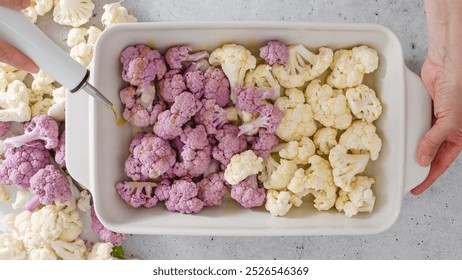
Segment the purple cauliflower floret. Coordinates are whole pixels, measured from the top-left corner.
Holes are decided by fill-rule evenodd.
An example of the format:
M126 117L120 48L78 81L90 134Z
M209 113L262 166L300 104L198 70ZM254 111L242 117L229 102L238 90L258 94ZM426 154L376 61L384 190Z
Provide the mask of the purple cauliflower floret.
M265 202L266 194L266 189L258 187L256 175L252 175L247 178L243 181L238 184L231 187L231 197L241 205L246 208L250 208L262 206Z
M37 140L16 148L7 149L4 154L4 159L0 166L0 182L6 185L16 184L19 189L28 189L30 186L30 178L41 169L46 167L50 162L50 154L43 142Z
M270 89L262 88L250 87L245 88L236 88L237 99L236 104L236 108L240 109L240 110L252 113L257 111L257 108L263 105L262 100L267 99L274 99L277 97L275 91Z
M171 69L175 69L179 70L183 69L183 63L188 62L192 62L197 61L204 58L208 58L209 54L205 51L196 52L191 54L192 48L191 46L177 46L168 49L165 55L165 59L170 67Z
M11 128L12 124L14 123L9 121L5 122L1 121L0 124L0 137L4 136L9 130Z
M289 58L289 49L284 43L280 41L269 41L266 45L260 48L260 57L266 61L269 65L278 64L287 65Z
M198 188L199 188L197 197L202 200L205 206L210 206L221 205L223 198L227 191L227 187L225 183L224 176L224 172L220 172L218 173L214 173L207 176L197 183Z
M122 102L125 106L123 114L124 119L125 119L135 127L146 127L152 125L156 122L158 115L166 109L166 105L163 101L156 99L155 86L151 85L151 86L141 88L137 88L130 86L123 89L120 93L120 97Z
M4 140L3 146L5 150L9 149L13 147L18 147L36 140L44 141L46 149L53 149L57 147L59 140L59 128L58 124L54 119L47 115L40 115L31 119L31 121L27 124L23 126L25 130L24 134L18 136L10 137Z
M188 89L185 84L183 75L182 75L179 70L171 70L166 73L165 78L160 81L159 86L160 90L160 94L165 101L172 104L175 100L175 98Z
M165 205L168 210L174 212L179 212L183 214L197 213L201 211L205 204L197 197L199 188L190 178L186 177L184 178L173 182L169 191L168 198L165 202Z
M115 185L118 194L126 203L132 207L137 208L143 206L147 208L151 208L156 206L158 199L155 195L155 190L156 184L152 182L120 182Z
M51 204L56 200L62 203L66 203L71 198L72 194L69 181L66 176L62 173L53 165L47 165L45 168L41 169L30 178L30 187L34 195L31 200L26 203L24 207L27 211L33 211L40 205L38 204L49 205Z
M245 136L239 136L239 128L236 126L227 124L223 126L223 129L219 130L215 137L219 144L213 147L212 154L213 158L219 161L222 165L222 170L229 164L231 157L248 149L247 141Z
M179 136L183 132L182 128L185 123L189 121L188 119L176 114L172 114L170 110L167 110L159 114L157 122L153 125L153 130L155 134L164 139L171 140Z
M198 124L203 124L206 128L208 134L216 134L218 130L225 124L233 121L237 121L238 118L237 111L234 107L230 107L225 109L221 107L217 104L215 100L206 100L205 98L202 102L202 107L196 115L195 114L194 121Z
M171 106L170 110L173 114L177 114L184 118L189 120L192 117L201 109L202 105L202 103L197 99L195 97L192 93L188 92L184 92L175 98L175 103Z
M204 84L205 78L204 74L201 70L197 70L195 71L190 71L185 73L184 78L186 82L186 85L188 89L196 98L197 99L201 99L204 93Z
M58 144L55 151L55 161L62 166L66 167L65 150L65 131L63 131L59 139Z
M171 184L169 180L164 179L156 186L155 190L155 194L159 201L165 201L169 199L169 193L171 188Z
M265 129L260 129L258 136L254 137L253 138L250 142L252 146L251 147L252 149L258 157L262 157L264 159L268 158L270 155L271 151L279 145L279 141L277 136L273 133L270 133L264 130Z
M161 54L157 50L153 50L145 45L140 44L128 47L121 52L120 60L123 66L122 75L123 80L129 82L132 86L146 87L150 85L152 81L162 79L168 69Z
M258 118L250 122L244 124L239 127L240 130L239 135L244 135L242 134L250 135L254 135L258 132L260 128L264 128L269 133L274 133L281 122L283 114L281 110L274 105L268 104L269 105L264 105L257 108L257 112L261 115Z
M174 165L176 161L176 155L175 150L171 147L169 142L151 133L145 133L141 139L136 138L135 141L140 144L131 146L132 153L125 163L125 172L134 180L140 180L142 176L133 176L133 174L137 175L139 174L146 177L154 179L159 177Z
M220 68L211 67L206 70L205 75L204 88L204 93L203 98L210 100L215 100L217 104L221 107L225 107L230 101L230 84L228 79L224 73Z
M94 207L91 207L91 212L92 230L99 235L99 239L104 242L108 242L114 245L114 246L118 246L122 245L123 241L129 236L127 234L123 234L114 232L108 229L101 223L97 217L95 212Z
M196 71L200 70L205 73L210 66L210 65L207 59L204 58L194 62L191 62L190 64L185 71L187 72Z
M183 134L181 136L181 141L185 144L182 149L180 156L181 161L176 163L173 170L175 175L179 177L196 177L203 174L207 170L211 160L212 147L208 141L207 133L205 128L203 125L199 125L194 128L186 127Z

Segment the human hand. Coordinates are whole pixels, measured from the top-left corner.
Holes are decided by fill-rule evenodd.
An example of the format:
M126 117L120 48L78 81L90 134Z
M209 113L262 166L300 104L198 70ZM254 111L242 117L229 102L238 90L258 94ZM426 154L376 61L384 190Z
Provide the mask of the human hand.
M431 186L437 178L445 172L460 153L462 149L462 83L459 78L462 74L462 65L458 64L455 58L451 59L446 57L444 66L435 63L429 58L427 58L422 68L421 76L423 81L431 96L433 101L434 111L433 126L422 138L417 151L417 158L419 163L423 166L427 166L431 164L429 176L423 182L411 191L414 195L421 194Z
M22 70L30 72L38 72L39 69L35 63L21 52L13 46L6 42L0 40L0 62L3 62ZM0 6L4 6L8 8L15 9L22 9L26 8L31 4L31 0L0 0Z

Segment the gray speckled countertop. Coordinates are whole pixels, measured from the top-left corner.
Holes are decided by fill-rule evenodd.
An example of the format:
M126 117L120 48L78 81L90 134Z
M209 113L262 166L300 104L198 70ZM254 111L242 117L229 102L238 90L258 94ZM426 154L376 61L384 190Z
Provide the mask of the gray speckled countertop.
M449 170L436 182L431 190L418 197L409 194L405 196L400 217L390 230L381 234L370 236L259 237L223 237L153 236L133 235L124 243L127 253L141 259L462 259L462 157L459 157ZM422 0L397 1L391 0L339 0L335 1L315 0L184 0L125 0L124 5L141 21L199 21L248 20L284 21L376 23L384 25L396 33L402 44L407 66L418 74L427 52L426 22ZM101 5L112 1L93 0L97 5L97 11L101 11ZM63 35L54 32L53 36L62 42ZM45 25L45 21L38 24Z

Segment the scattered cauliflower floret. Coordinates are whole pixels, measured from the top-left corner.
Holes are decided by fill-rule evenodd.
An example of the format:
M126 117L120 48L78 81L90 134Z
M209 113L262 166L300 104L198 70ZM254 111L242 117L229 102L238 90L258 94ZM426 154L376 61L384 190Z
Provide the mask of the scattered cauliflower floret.
M9 194L5 192L4 185L2 184L0 184L0 202L8 201L10 199L10 195Z
M305 99L302 91L298 89L290 89L285 91L286 96L278 98L274 104L283 112L283 117L281 122L276 131L276 135L283 140L288 142L294 140L299 141L306 136L311 136L316 132L317 128L310 105L305 103Z
M104 12L102 15L101 20L103 25L107 28L115 24L120 23L137 22L137 18L129 14L126 8L122 6L120 2L114 2L116 3L107 4L103 6Z
M88 28L87 33L87 43L95 45L98 39L102 33L102 30L94 26L92 26Z
M99 243L95 243L91 249L91 251L87 253L86 259L91 260L115 260L117 259L110 254L113 252L113 245L110 243L103 243L97 242Z
M338 144L330 151L329 156L329 161L332 167L333 171L334 181L335 185L346 191L351 191L351 183L355 176L360 173L364 171L369 160L369 154L361 154L353 155L347 153L347 149L342 145Z
M51 242L51 246L57 256L64 260L83 260L86 252L86 246L83 240L79 238L79 239L76 240L72 242L67 242L60 240L56 240Z
M248 70L254 69L256 66L256 59L251 53L248 49L241 45L233 44L226 44L219 48L215 49L210 55L209 59L209 63L213 66L221 65L223 71L227 77L229 81L231 90L231 99L235 104L236 98L235 87L242 87L244 84L244 79L246 74Z
M0 260L21 260L26 258L26 250L25 250L23 242L20 240L14 235L10 233L6 233L1 235L0 236Z
M99 28L92 26L90 28L86 29L83 28L82 31L74 31L77 33L76 38L72 38L69 32L68 43L75 44L70 51L70 56L73 58L86 68L89 65L93 57L95 45L98 39L102 32ZM86 35L79 34L86 30ZM83 36L83 40L78 36ZM69 42L69 38L71 38L71 42ZM85 36L87 38L85 41Z
M80 194L80 198L78 199L77 204L78 209L82 211L83 212L87 212L91 207L90 203L91 201L91 197L90 193L86 190L83 190Z
M293 160L297 164L307 164L310 157L315 154L316 148L314 142L310 138L305 136L299 141L291 141L287 143L282 144L279 152L279 156L284 159Z
M48 115L57 121L63 121L65 118L65 110L66 96L68 92L68 91L65 87L61 87L56 89L52 92L53 99L52 100L52 104L49 108L47 112Z
M314 119L318 121L323 125L327 127L331 127L342 130L348 128L352 121L352 117L346 98L342 93L341 90L333 90L328 84L322 85L320 84L320 80L313 80L307 87L305 91L306 102L310 104L314 115Z
M80 1L72 0L55 0L55 6L53 12L53 20L57 23L63 25L68 25L74 27L79 27L88 22L93 13L95 6L92 0L78 0Z
M231 185L235 185L242 181L246 178L251 175L255 175L263 170L263 158L259 157L251 150L247 150L239 154L234 155L231 159L225 170L224 177L227 183Z
M86 38L88 29L84 27L77 27L69 30L68 37L66 42L68 46L72 48L73 47L81 43L82 43L86 42Z
M293 194L289 191L268 190L266 199L265 208L274 216L283 216L287 214L291 208L293 204Z
M43 95L51 95L53 90L57 88L52 84L56 82L52 77L42 70L38 70L40 71L36 74L33 74L34 79L31 85L31 88L34 93L32 96L38 96L34 99L30 97L30 102L33 103L37 102L43 99Z
M321 211L328 210L334 206L337 196L337 188L334 183L332 172L332 169L328 161L317 155L314 155L309 159L310 167L306 172L307 179L306 183L308 187L315 198L314 202L314 206L317 210Z
M17 69L5 63L0 63L0 92L6 90L8 85L9 84L16 80L23 81L26 77L28 74L28 72Z
M339 144L343 145L347 150L351 150L353 154L362 153L366 150L370 152L371 160L376 160L378 157L382 146L382 142L380 138L376 132L376 128L373 124L367 123L363 121L358 120L353 122L351 126L340 136Z
M268 174L268 180L263 183L263 186L267 189L281 190L286 189L298 168L295 162L282 159L276 169L272 172Z
M273 73L281 85L286 88L294 88L303 86L306 82L316 78L326 71L333 59L333 52L330 48L321 47L317 56L301 44L289 46L289 61L286 66L278 64L273 65Z
M382 112L382 105L380 101L377 97L375 91L367 86L362 84L355 88L351 88L346 91L346 97L349 105L353 114L358 118L369 123L371 123L379 118Z
M70 56L82 65L82 66L87 67L90 63L93 57L93 53L94 47L92 44L83 43L79 43L79 44L73 47L70 51Z
M273 75L271 66L264 64L258 65L255 69L251 70L246 74L244 83L245 87L253 87L255 86L260 88L264 88L268 89L273 90L276 95L275 98L280 97L281 93L281 87L278 81Z
M336 141L337 134L337 130L333 128L321 128L315 133L313 137L313 141L317 149L317 154L322 155L328 155L330 151L333 147L337 145L337 139Z
M31 3L29 7L23 10L23 13L28 17L30 21L34 23L37 21L37 17L39 16L43 16L50 11L53 7L53 0L31 0Z
M24 122L31 120L31 109L29 106L29 96L31 91L22 81L16 80L9 84L6 92L0 91L0 107L3 109L0 109L0 121L5 122L5 121Z
M378 56L376 50L373 49L366 46L359 46L361 47L356 47L351 50L340 49L335 52L332 64L329 66L332 70L331 74L327 78L325 82L335 88L343 89L344 88L355 87L361 84L364 76L364 74L370 73L378 68Z
M351 217L355 215L359 212L368 212L370 213L373 209L375 202L375 197L371 188L375 181L374 179L366 176L356 176L351 183L351 191L340 190L339 195L335 203L335 205L338 211L343 211L347 217Z

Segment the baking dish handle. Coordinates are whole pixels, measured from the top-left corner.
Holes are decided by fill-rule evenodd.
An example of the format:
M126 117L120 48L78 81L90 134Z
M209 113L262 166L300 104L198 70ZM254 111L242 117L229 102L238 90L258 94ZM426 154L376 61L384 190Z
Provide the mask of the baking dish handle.
M406 67L405 73L406 81L406 131L405 168L404 191L403 195L405 195L424 180L428 175L429 171L429 167L423 167L419 165L416 158L417 148L421 138L427 130L431 127L432 103L430 96L420 77Z

